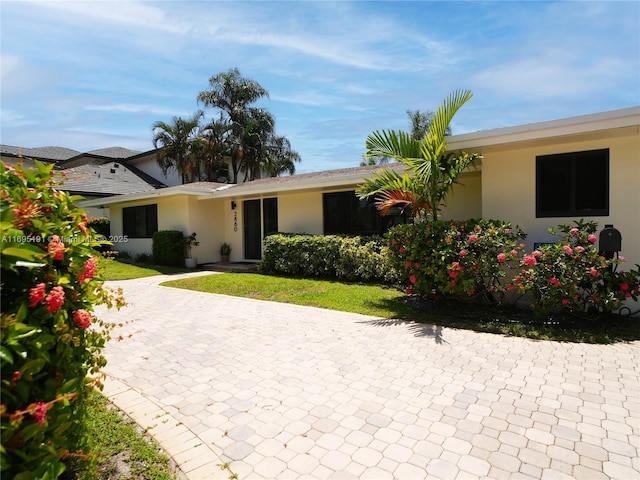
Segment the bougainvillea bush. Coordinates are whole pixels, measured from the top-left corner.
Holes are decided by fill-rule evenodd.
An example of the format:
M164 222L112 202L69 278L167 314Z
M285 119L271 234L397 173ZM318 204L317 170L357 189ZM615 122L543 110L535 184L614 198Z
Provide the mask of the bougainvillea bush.
M610 258L600 255L595 245L597 223L578 221L575 226L561 225L556 228L563 234L558 242L543 247L523 257L518 275L513 280L513 286L523 292L531 292L535 300L532 305L535 311L543 314L561 310L577 315L590 318L598 317L602 313L612 312L622 307L627 299L639 299L640 281L640 267L624 271L618 271L619 266L624 262L624 257ZM551 234L556 234L556 229L549 229Z
M100 385L99 369L106 363L101 350L109 334L109 326L96 319L93 313L94 305L103 304L120 306L123 302L120 293L106 291L97 274L98 262L96 250L95 232L87 226L87 215L73 205L74 197L58 189L50 167L37 162L33 171L0 163L0 210L2 230L1 284L2 296L0 361L2 377L0 414L2 445L0 452L2 477L22 480L57 478L71 462L87 459L84 429L85 400L90 389Z
M523 231L507 222L474 219L463 222L451 221L442 221L422 222L411 225L398 225L387 233L387 238L395 266L404 271L408 282L406 293L424 296L429 298L456 297L470 298L485 303L493 304L502 302L510 282L508 272L518 264L523 247L521 240L526 237Z

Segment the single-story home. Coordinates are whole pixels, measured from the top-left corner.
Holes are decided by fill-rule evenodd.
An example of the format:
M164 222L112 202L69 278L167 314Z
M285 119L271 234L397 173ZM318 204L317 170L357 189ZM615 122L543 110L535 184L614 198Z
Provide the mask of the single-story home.
M462 174L442 213L442 218L461 219L479 217L511 221L527 232L527 248L532 250L535 244L554 241L547 231L548 227L584 219L598 222L600 229L612 224L622 235L622 253L631 264L640 263L640 106L582 116L451 136L448 140L449 151L462 150L483 154L481 165ZM111 234L117 241L114 248L134 254L151 252L152 233L158 230L176 229L188 234L196 232L200 244L192 249L200 264L220 261L219 247L224 241L232 245L231 261L260 261L262 254L262 241L265 235L275 231L316 234L342 233L363 234L380 233L398 218L381 218L371 205L357 200L353 191L379 168L401 169L404 165L396 164L352 168L263 179L236 185L201 182L84 201L80 207L110 207Z

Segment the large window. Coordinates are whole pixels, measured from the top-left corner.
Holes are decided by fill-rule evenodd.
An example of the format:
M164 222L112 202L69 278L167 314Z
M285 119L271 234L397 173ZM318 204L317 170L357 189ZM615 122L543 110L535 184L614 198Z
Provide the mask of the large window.
M123 208L123 235L133 238L152 238L153 234L158 231L157 208L156 204L147 205Z
M388 215L383 218L373 204L373 200L359 200L353 191L345 191L343 192L327 193L323 194L323 210L324 234L372 235L384 233L393 223L406 223L407 218Z
M536 157L536 217L609 216L609 149L598 150L541 156Z

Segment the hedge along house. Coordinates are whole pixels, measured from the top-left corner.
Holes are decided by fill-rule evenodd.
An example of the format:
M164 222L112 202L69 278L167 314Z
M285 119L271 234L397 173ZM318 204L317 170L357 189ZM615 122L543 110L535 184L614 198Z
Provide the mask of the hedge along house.
M442 212L442 218L463 219L478 217L506 220L523 228L528 235L527 248L531 250L537 244L555 240L546 232L548 227L583 219L596 221L601 227L612 224L622 233L622 253L632 265L640 262L640 106L614 111L453 136L448 139L449 150L462 150L483 154L482 164L462 174ZM364 234L381 233L391 223L402 221L399 217L381 218L371 205L357 200L354 190L378 168L402 169L402 163L381 166L361 167L258 180L241 184L195 183L176 186L135 194L123 195L81 202L84 207L109 206L111 213L111 234L117 240L115 248L133 253L150 253L153 231L173 229L189 234L196 231L200 245L192 250L202 264L220 261L219 247L224 241L232 245L231 261L260 261L262 252L262 238L273 231L316 234Z

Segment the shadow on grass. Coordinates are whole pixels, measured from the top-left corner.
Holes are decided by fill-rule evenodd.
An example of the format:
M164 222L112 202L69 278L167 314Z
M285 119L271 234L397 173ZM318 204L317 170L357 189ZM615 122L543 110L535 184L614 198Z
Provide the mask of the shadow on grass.
M391 319L385 319L365 322L377 327L389 327L404 324L417 336L433 337L437 343L446 343L442 336L442 327L470 330L480 332L523 337L534 339L568 342L604 344L636 341L640 340L640 318L610 314L595 320L589 320L561 314L545 317L537 316L530 310L524 308L477 305L466 302L444 301L430 301L413 297L405 297L398 299L388 299L371 302L372 306L384 309L392 313Z

